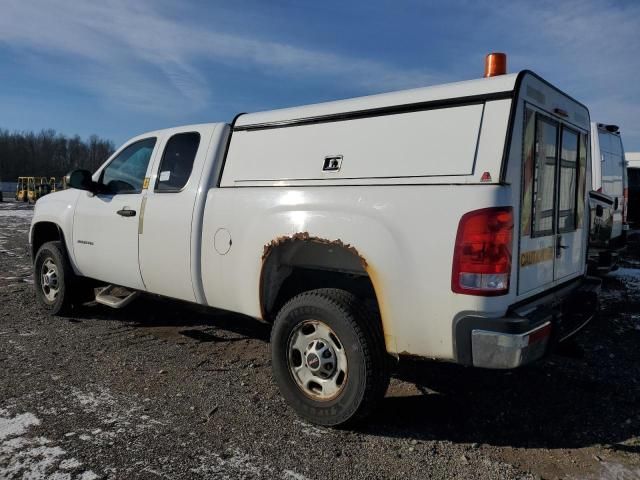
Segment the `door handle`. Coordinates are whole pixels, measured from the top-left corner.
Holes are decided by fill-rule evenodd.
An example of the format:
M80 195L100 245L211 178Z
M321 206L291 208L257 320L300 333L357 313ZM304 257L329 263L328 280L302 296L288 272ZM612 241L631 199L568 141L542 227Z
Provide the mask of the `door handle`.
M124 217L133 217L136 215L136 211L130 209L124 208L122 209L117 211L117 214Z
M567 245L562 245L562 237L558 234L556 241L556 256L558 259L561 255L561 251L568 248L570 247Z

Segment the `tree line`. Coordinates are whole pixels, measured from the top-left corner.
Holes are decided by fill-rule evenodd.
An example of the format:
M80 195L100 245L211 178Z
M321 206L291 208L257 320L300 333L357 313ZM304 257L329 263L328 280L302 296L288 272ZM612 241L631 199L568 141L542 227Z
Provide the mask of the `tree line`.
M88 139L84 140L77 135L69 137L50 129L43 130L38 133L25 131L19 132L0 129L0 181L7 182L16 181L19 176L31 176L62 177L74 169L79 168L95 171L114 151L115 146L112 141L100 138L96 135L91 135Z

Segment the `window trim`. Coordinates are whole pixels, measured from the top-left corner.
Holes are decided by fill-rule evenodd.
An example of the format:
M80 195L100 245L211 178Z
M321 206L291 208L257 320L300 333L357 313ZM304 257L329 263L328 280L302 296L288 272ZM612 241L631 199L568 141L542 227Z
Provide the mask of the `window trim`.
M164 143L162 152L156 173L156 179L154 183L153 194L180 193L186 189L192 176L197 156L200 150L202 139L202 134L198 131L185 131L183 132L177 132L170 136ZM198 134L198 144L192 164L189 176L183 187L179 189L174 189L158 190L161 169L169 142L175 137L179 135L183 135L186 134Z
M521 166L520 174L521 178L520 182L521 186L520 203L521 216L523 215L526 190L527 186L525 182L527 172L525 170L528 145L526 143L527 115L530 113L534 123L533 144L531 148L535 157L535 142L537 130L537 110L529 105L528 102L524 102L524 109L522 131ZM520 238L524 235L531 237L533 228L533 189L535 165L535 159L534 157L533 168L531 174L531 203L528 208L529 212L529 219L528 223L524 224L520 220Z
M572 233L578 231L578 220L577 216L578 210L578 198L580 175L580 137L581 133L579 131L565 125L561 125L559 150L557 159L560 170L558 174L558 188L557 193L558 203L556 225L557 234ZM577 145L576 146L576 163L575 174L576 182L574 194L573 217L573 228L560 228L559 224L560 216L560 192L562 176L562 157L563 135L565 130L567 130L576 136Z
M548 123L556 128L555 143L555 160L554 169L555 169L553 190L552 221L551 229L536 231L535 225L536 213L536 202L538 190L537 180L538 158L538 152L535 151L534 173L533 177L534 187L532 198L531 229L530 238L537 238L555 235L557 231L557 183L559 177L557 173L558 167L558 157L559 153L558 144L558 136L561 129L561 123L550 117L534 109L535 116L534 151L538 140L538 120Z
M158 144L158 137L154 136L142 138L125 145L116 152L108 163L101 168L97 183L101 186L104 186L103 182L104 174L107 169L126 149L139 143L153 139L154 141L154 145L147 165L147 169L143 178L143 187L138 191L124 191L115 193L106 191L98 193L102 195L112 195L131 194L129 195L141 194L145 190L144 185L144 178L147 178L147 174L149 170L149 165L152 163L153 155Z

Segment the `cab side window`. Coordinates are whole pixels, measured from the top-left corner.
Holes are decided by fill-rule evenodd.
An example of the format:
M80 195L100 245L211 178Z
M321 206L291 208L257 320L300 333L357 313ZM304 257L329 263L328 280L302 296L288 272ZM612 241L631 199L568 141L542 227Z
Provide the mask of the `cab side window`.
M148 164L156 142L156 138L148 138L134 143L125 148L102 172L100 182L104 189L104 193L113 194L133 194L142 192L144 180L147 170Z
M155 192L176 192L181 191L189 180L200 141L200 134L196 132L190 132L173 135L167 142L158 172L157 183L156 181Z

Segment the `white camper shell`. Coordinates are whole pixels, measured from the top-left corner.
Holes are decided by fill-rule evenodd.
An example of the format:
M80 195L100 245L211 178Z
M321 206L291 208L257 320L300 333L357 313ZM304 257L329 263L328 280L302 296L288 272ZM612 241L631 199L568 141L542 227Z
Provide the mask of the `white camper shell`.
M272 337L274 374L287 401L302 415L316 423L338 424L361 415L372 398L384 393L388 379L387 355L424 357L489 368L513 368L535 360L586 324L596 310L598 281L584 277L588 229L586 185L590 185L589 114L587 108L529 71L496 77L239 116L230 124L194 125L146 133L126 142L91 178L82 170L71 174L71 189L38 200L30 235L35 261L37 293L44 307L57 312L75 301L63 292L51 300L51 271L42 271L55 241L71 266L76 287L85 278L246 314L275 324ZM190 143L189 154L176 155L177 138ZM97 300L119 307L108 289ZM162 187L178 179L171 189Z

